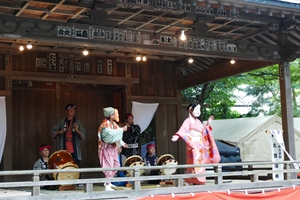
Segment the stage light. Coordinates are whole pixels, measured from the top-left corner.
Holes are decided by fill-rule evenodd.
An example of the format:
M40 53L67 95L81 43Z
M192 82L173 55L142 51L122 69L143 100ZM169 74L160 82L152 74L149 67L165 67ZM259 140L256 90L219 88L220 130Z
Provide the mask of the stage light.
M143 56L142 59L142 61L146 61L147 60L146 56Z
M141 57L139 54L139 52L136 58L137 61L141 61L142 58Z
M235 60L233 59L231 59L230 62L231 64L235 64Z
M180 39L183 41L187 40L186 39L186 37L183 29L182 28L181 33Z
M188 60L188 61L190 64L193 63L193 58L191 56Z
M84 56L86 56L90 53L89 52L86 47L85 48L82 53L83 53Z
M30 41L28 41L28 43L26 47L28 48L26 49L32 49L32 46Z
M23 51L24 50L24 46L22 44L19 48L20 51Z

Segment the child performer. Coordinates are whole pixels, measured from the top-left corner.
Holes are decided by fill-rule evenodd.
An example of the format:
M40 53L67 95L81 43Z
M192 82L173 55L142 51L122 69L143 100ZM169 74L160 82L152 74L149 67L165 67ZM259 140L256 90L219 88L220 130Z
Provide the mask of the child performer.
M155 166L158 159L155 155L155 145L151 143L146 146L147 151L146 155L144 159L144 164L145 162L146 166ZM159 175L159 170L155 170L147 169L146 171L146 175ZM157 184L161 181L159 180L149 180L148 183L151 184Z
M213 116L210 116L208 120L206 125L203 125L198 118L201 113L201 106L196 102L194 102L189 105L187 109L189 113L189 117L184 121L181 127L178 132L174 134L171 140L174 142L180 138L184 140L186 144L186 164L199 164L220 163L220 157L219 152L211 132L212 128L210 124L214 118ZM195 178L186 178L185 182L189 184L205 184L206 181L206 177L197 177ZM185 173L192 174L205 174L205 167L196 167L194 168L188 168Z
M43 144L38 147L38 151L41 157L36 161L33 167L33 170L43 170L48 169L48 163L49 155L51 147L50 145ZM41 174L40 177L40 181L53 180L54 180L53 176L50 174ZM47 189L51 190L56 189L56 186L41 186L42 189Z

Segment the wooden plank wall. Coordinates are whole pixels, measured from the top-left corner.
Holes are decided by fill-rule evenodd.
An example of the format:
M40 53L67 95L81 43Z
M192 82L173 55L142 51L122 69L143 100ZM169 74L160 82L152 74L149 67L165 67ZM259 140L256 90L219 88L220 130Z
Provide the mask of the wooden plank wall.
M184 147L181 142L172 143L171 139L172 135L178 130L178 123L181 111L181 98L176 89L176 74L174 64L175 63L167 61L149 60L151 61L133 64L134 67L138 72L140 79L140 84L133 85L128 92L127 99L127 111L130 112L132 105L131 101L135 101L143 103L160 103L154 117L156 133L156 154L158 157L165 154L171 154L180 162L184 161L185 156L181 154Z
M103 117L103 107L112 106L120 108L120 120L124 121L124 114L131 111L131 100L142 102L156 102L160 104L155 115L156 129L157 156L170 153L179 161L182 154L180 150L182 144L178 143L174 143L170 140L172 135L178 130L178 125L181 114L181 99L180 94L176 89L176 75L174 63L169 61L158 61L150 60L146 62L134 63L117 63L113 57L113 74L107 74L106 62L108 58L101 58L93 56L85 57L78 55L71 59L62 54L57 53L56 65L57 65L56 71L51 72L54 76L57 74L68 74L71 72L66 68L63 73L59 71L59 59L63 59L69 64L75 61L81 62L82 71L75 71L74 74L95 75L106 76L125 77L125 69L125 65L129 65L130 71L130 75L126 75L126 77L135 77L139 78L139 84L132 84L125 87L125 83L120 83L113 86L107 85L76 84L65 83L55 83L22 81L12 80L12 96L11 101L12 109L10 121L12 125L12 139L9 145L12 146L12 169L16 170L31 169L34 163L39 157L37 150L38 146L43 143L47 143L53 146L52 153L56 150L56 141L51 138L51 127L61 119L65 117L65 104L72 103L76 105L76 115L83 123L87 131L87 136L85 140L82 144L82 149L83 159L81 163L81 167L99 167L99 163L97 155L97 129ZM12 56L12 71L37 72L49 72L49 52L37 52L32 51ZM46 68L36 67L36 58L47 58ZM103 63L103 71L99 74L97 68L97 62L100 58ZM87 62L90 63L90 72L83 72L83 64ZM0 68L3 69L4 58L0 57ZM24 156L20 156L20 152L26 152ZM0 88L4 88L1 82L0 83Z
M41 144L46 143L52 145L52 153L57 150L57 146L56 142L51 136L51 129L53 125L66 116L64 108L68 103L72 103L76 105L76 115L83 123L87 131L87 135L85 140L82 144L82 153L83 159L81 163L81 167L99 167L97 151L97 133L98 127L103 118L103 107L112 106L113 102L113 95L115 91L120 91L124 90L124 85L117 86L81 84L74 84L64 83L52 83L31 81L12 80L12 96L11 101L12 106L11 119L8 119L12 126L12 132L10 136L13 138L7 145L12 146L12 158L11 160L12 170L17 170L32 169L34 162L38 159L39 155L36 148ZM49 72L49 52L40 52L28 51L17 55L13 55L12 62L12 71L37 72ZM124 77L124 63L117 63L113 59L113 74L107 74L106 62L108 58L91 57L87 58L74 55L74 60L70 59L65 59L69 64L75 60L81 63L81 71L74 71L74 74L78 74L108 76L119 76ZM46 58L46 67L36 67L36 58ZM61 73L70 74L69 70L64 70L64 72L59 72L59 59L60 54L56 54L57 56L56 63L57 67L53 74ZM103 64L103 69L102 73L98 73L97 64L97 60L102 60ZM5 77L0 77L0 86L1 90L5 90ZM4 61L5 56L0 55L0 68L5 70ZM90 72L83 72L84 63L90 63Z
M13 133L13 144L14 148L13 157L13 170L31 169L33 164L38 158L37 146L44 143L52 145L52 153L57 149L57 141L51 137L51 129L58 121L66 116L64 108L68 103L72 103L76 105L76 117L81 120L87 131L86 137L82 144L82 155L83 159L81 163L81 167L98 167L99 163L97 155L97 129L103 118L103 113L102 108L111 105L113 93L105 90L95 91L89 91L87 86L85 90L81 90L73 86L66 86L60 93L60 98L56 99L56 92L55 88L49 89L25 89L17 85L18 86L13 87L12 99L13 109ZM26 156L19 157L20 152L23 152L26 151ZM46 86L46 83L35 83L34 81L33 85L37 84Z

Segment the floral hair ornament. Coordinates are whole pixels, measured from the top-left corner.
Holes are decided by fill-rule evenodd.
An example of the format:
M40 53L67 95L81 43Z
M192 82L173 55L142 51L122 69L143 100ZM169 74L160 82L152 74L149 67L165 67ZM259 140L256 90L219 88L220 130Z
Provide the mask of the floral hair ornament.
M194 108L198 105L200 104L195 100L195 101L190 104L189 105L187 109L188 110L194 110Z

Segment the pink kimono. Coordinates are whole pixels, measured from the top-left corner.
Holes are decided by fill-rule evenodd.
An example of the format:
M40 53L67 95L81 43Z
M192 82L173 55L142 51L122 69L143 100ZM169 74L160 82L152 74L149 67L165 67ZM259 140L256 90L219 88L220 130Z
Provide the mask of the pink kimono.
M190 116L190 117L185 120L179 130L175 135L177 135L181 138L186 142L186 160L187 164L199 164L220 163L220 157L218 149L211 133L212 128L208 125L204 126L199 120L194 118ZM189 183L198 184L205 184L206 180L206 177L200 177L196 178L185 178L185 182ZM205 174L205 167L198 167L196 168L188 168L185 173L192 174Z
M118 157L118 150L116 144L117 143L107 143L102 140L101 137L102 136L108 137L109 134L116 135L123 134L123 129L118 126L115 122L112 124L106 119L104 119L98 130L99 137L98 144L98 158L99 156L100 165L104 168L120 167L120 165ZM103 171L103 174L104 172L106 178L113 178L117 171Z

